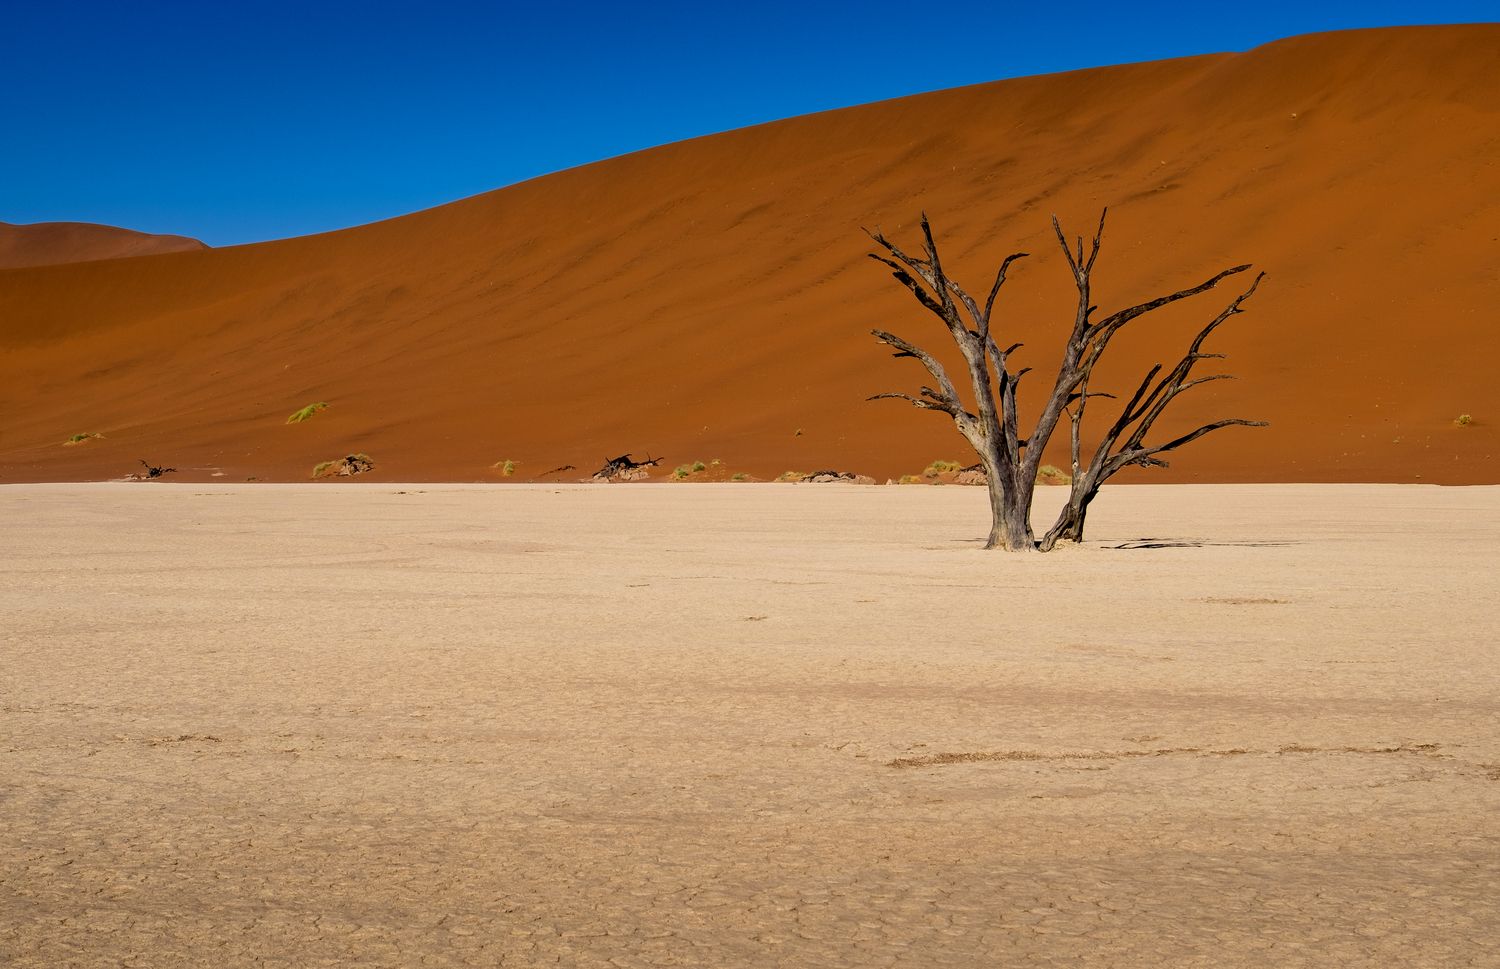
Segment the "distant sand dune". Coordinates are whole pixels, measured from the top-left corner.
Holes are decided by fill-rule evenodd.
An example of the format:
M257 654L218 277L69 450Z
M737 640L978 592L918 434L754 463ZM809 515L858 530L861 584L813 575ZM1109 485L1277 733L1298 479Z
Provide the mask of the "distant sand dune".
M140 458L170 462L188 476L301 480L327 455L368 451L391 480L481 480L502 457L526 469L593 466L624 451L666 456L668 465L711 455L759 478L823 466L888 478L919 471L935 458L968 458L951 426L896 402L865 403L871 393L919 386L919 367L891 359L867 334L874 325L941 347L940 330L868 259L864 225L910 241L920 209L932 215L954 274L980 288L1005 252L1034 252L1011 276L999 321L1039 383L1059 352L1073 291L1047 224L1051 212L1082 232L1108 203L1114 210L1096 280L1104 310L1194 282L1225 266L1250 260L1271 274L1249 311L1213 339L1238 379L1184 397L1178 424L1224 416L1270 419L1270 429L1226 431L1183 452L1168 471L1137 472L1137 480L1500 482L1500 383L1492 377L1499 344L1500 24L1375 30L1297 37L1250 51L1004 81L792 119L631 154L375 225L265 244L0 273L0 481L110 478ZM1121 336L1097 388L1126 391L1151 363L1176 357L1190 327L1230 298L1219 293ZM284 416L314 399L334 405L317 419L288 428ZM83 430L107 435L85 449L56 443Z
M0 222L0 269L18 268L100 260L207 248L201 241L182 236L141 233L133 230L89 223L55 222L20 225Z

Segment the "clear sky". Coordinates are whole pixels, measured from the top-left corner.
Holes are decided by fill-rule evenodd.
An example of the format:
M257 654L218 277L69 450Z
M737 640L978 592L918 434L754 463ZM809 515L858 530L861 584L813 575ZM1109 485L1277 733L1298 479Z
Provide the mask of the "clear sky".
M1293 34L1357 27L1494 20L1500 2L1337 0L1255 4L1123 2L887 2L593 3L297 0L0 0L0 222L91 221L194 236L218 245L305 234L402 214L543 174L662 143L800 114L999 78L1250 47Z

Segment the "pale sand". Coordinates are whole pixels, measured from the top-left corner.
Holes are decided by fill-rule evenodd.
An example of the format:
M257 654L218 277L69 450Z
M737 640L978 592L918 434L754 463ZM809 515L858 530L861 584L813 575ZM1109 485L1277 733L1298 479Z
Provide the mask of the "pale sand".
M1496 659L1500 488L1305 486L1114 488L1096 508L1090 544L1042 557L980 552L985 500L979 489L806 486L568 487L257 486L145 485L12 486L0 489L0 963L10 967L591 965L806 966L1500 966L1500 659ZM952 753L992 758L930 766L891 766ZM1145 537L1193 545L1131 550L1107 547Z

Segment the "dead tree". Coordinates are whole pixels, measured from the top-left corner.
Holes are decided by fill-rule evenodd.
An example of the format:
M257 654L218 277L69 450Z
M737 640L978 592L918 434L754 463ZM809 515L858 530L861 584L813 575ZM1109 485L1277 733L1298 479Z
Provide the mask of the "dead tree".
M1206 338L1233 315L1243 312L1240 305L1253 295L1265 273L1259 274L1245 292L1238 296L1197 334L1185 354L1172 369L1162 376L1163 364L1154 365L1094 449L1087 465L1082 462L1081 424L1088 399L1092 396L1115 396L1089 393L1087 387L1092 365L1086 368L1077 398L1067 413L1070 420L1071 487L1069 500L1055 524L1044 534L1039 546L1042 551L1051 550L1059 540L1082 541L1087 510L1105 481L1128 466L1167 467L1168 463L1156 456L1183 446L1211 432L1229 426L1267 426L1267 422L1230 419L1213 422L1161 444L1147 445L1144 438L1177 395L1203 383L1234 378L1223 373L1191 378L1192 369L1199 360L1224 358L1225 354L1201 352Z
M1051 221L1078 290L1078 302L1062 363L1031 434L1021 435L1017 407L1017 385L1030 368L1011 369L1011 355L1022 347L1018 342L1001 349L991 326L995 303L1012 265L1029 253L1013 253L1003 260L982 305L944 272L926 214L921 219L925 256L909 255L878 232L868 233L882 250L869 255L886 266L926 309L941 320L965 359L973 402L972 412L939 361L928 352L884 330L871 330L877 340L896 349L894 356L915 358L925 366L936 387L921 386L919 394L883 393L868 399L901 398L921 409L947 414L980 458L989 493L993 522L985 548L1002 547L1010 551L1051 550L1062 537L1080 542L1087 509L1105 480L1128 465L1165 466L1156 454L1176 449L1224 426L1259 426L1263 423L1236 419L1217 421L1160 445L1146 445L1145 436L1170 403L1186 389L1227 375L1188 379L1195 362L1220 355L1200 352L1204 340L1254 293L1261 276L1198 334L1182 361L1163 377L1161 365L1152 369L1099 444L1086 467L1082 463L1082 420L1089 400L1113 395L1088 389L1091 375L1115 334L1137 318L1175 302L1211 290L1223 279L1249 270L1249 264L1229 268L1195 286L1122 309L1096 321L1090 277L1101 247L1106 210L1086 253L1083 237L1071 248L1055 216ZM1039 545L1030 524L1032 499L1045 447L1065 415L1070 421L1074 476L1068 505Z
M633 480L647 476L646 468L658 466L662 458L651 458L648 453L646 460L639 462L632 460L630 453L615 458L607 459L605 465L591 476L595 481Z
M142 480L150 480L158 478L170 473L174 473L178 470L171 467L153 466L143 459L139 459L140 464L146 469ZM143 476L137 474L138 479Z

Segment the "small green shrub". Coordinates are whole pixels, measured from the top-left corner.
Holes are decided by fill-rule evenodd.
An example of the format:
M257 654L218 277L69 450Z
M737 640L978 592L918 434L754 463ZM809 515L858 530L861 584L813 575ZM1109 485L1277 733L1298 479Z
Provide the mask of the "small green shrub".
M327 470L338 462L334 461L322 461L315 466L310 477L317 478L322 476Z
M1043 465L1038 470L1036 480L1041 483L1050 484L1070 484L1072 479L1068 473L1053 465Z
M935 477L939 474L953 472L961 470L962 465L955 461L943 460L939 459L934 461L923 471L923 475L927 477Z
M1461 414L1454 421L1455 425L1460 426L1469 426L1473 421L1472 415L1468 414Z
M784 472L775 479L779 482L794 482L803 480L806 476L805 473L788 470Z
M908 474L902 476L899 480L898 484L920 484L925 483L924 477L917 475Z
M705 471L707 466L700 460L692 462L691 471L694 473Z
M71 435L67 440L63 442L63 446L74 446L95 439L103 439L103 434L91 432L89 433L79 433Z
M497 470L504 476L508 477L514 475L518 463L510 459L506 459L492 464L492 469Z
M748 475L742 472L736 472L731 477L731 481L747 481L749 477Z
M303 422L309 419L317 413L326 409L329 405L325 402L315 402L300 409L291 414L286 420L285 424L294 424Z

